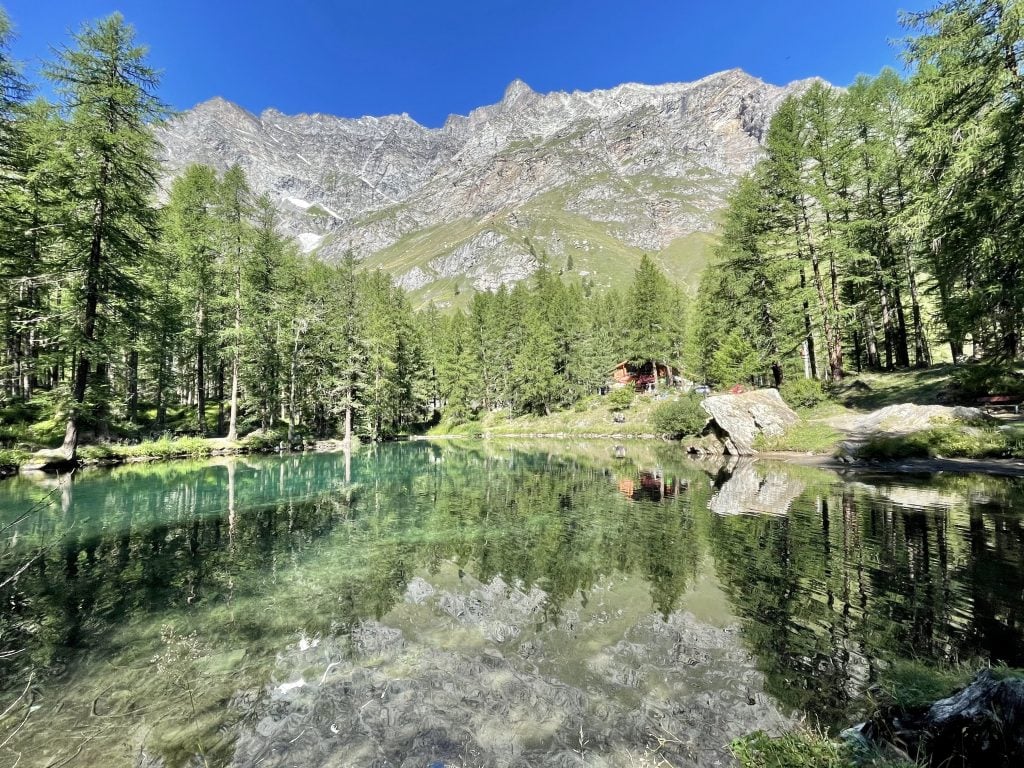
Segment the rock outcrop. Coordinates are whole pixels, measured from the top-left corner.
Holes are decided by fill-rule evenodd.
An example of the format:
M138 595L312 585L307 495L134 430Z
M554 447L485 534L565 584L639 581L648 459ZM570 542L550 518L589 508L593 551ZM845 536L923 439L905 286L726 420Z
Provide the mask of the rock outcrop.
M854 419L849 426L852 431L862 433L872 433L907 434L931 428L942 422L974 422L987 421L988 418L980 408L957 406L953 407L938 405L920 405L905 403L888 406Z
M843 734L848 738L865 741L872 745L893 748L916 764L949 768L971 768L977 766L1007 768L1024 764L1024 678L1017 677L1002 679L990 670L982 670L967 687L947 698L939 700L928 706L905 711L896 707L885 708L864 724Z
M512 82L499 103L450 118L441 128L425 128L406 115L346 119L321 114L288 116L270 109L257 116L221 98L206 101L155 130L163 149L166 185L189 164L200 162L224 169L235 163L244 169L256 193L268 193L281 213L283 227L306 250L332 261L351 249L358 257L395 274L409 289L425 291L435 300L459 287L486 290L523 279L537 268L536 254L544 250L557 268L573 256L574 269L598 281L609 267L654 251L671 270L673 260L700 258L716 226L715 217L737 178L748 171L761 155L761 142L773 112L788 95L807 89L809 80L783 87L767 84L737 69L692 82L651 86L631 83L600 91L538 94L521 81ZM694 273L680 264L680 276ZM452 277L466 275L460 287Z
M778 437L799 420L797 414L789 408L775 389L764 389L738 394L715 395L704 399L701 404L711 418L705 430L705 437L699 444L704 449L697 452L714 453L715 443L720 444L722 453L733 455L752 455L756 453L754 442L758 434L763 433L770 437Z

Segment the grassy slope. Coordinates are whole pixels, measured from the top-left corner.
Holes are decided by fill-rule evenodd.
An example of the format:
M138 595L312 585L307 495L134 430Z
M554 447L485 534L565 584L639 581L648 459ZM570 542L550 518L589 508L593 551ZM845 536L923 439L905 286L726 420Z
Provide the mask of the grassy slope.
M548 416L525 416L509 419L505 414L496 412L485 414L481 420L455 426L443 423L429 431L430 436L531 436L588 436L613 435L625 437L651 436L656 432L650 421L651 412L661 401L650 395L638 395L630 408L622 412L624 419L622 423L615 423L613 412L602 397L587 398L576 408L555 412Z
M552 267L560 269L571 254L574 264L574 277L579 280L587 273L600 289L628 284L645 249L627 245L614 232L621 226L613 222L596 221L568 209L569 202L585 189L598 185L609 185L621 196L597 207L612 213L617 209L643 208L643 197L652 194L695 212L702 210L707 194L721 186L722 179L698 172L689 178L633 177L627 183L606 174L597 174L540 195L519 208L500 211L481 219L461 219L410 233L391 246L368 258L363 264L369 269L379 268L397 276L417 267L431 274L429 262L454 250L462 244L490 228L527 249L527 240L551 254ZM699 232L681 236L659 251L651 253L661 268L673 279L695 292L702 272L710 259L717 240L713 234ZM463 307L473 295L468 279L458 276L438 279L412 293L414 304L422 306L430 302ZM368 221L401 214L402 205L373 215ZM515 211L520 224L515 226L508 224L508 215ZM555 256L555 242L560 243L562 252Z

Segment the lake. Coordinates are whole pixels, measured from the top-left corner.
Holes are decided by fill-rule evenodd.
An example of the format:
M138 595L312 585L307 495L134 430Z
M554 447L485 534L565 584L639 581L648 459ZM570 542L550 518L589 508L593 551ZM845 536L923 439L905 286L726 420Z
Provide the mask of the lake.
M392 443L356 453L231 458L81 471L72 481L19 477L0 482L0 713L0 766L544 766L726 765L730 740L755 729L779 731L805 716L826 726L846 726L863 713L870 693L892 670L914 665L997 662L1024 666L1024 482L981 476L885 476L770 463L702 464L660 444L629 444L620 460L607 442Z

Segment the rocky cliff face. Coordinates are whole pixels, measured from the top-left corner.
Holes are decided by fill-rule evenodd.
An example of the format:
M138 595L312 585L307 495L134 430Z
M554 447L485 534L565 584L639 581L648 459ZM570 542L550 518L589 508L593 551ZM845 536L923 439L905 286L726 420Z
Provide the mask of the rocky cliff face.
M543 253L555 269L568 269L603 286L627 279L642 252L653 254L670 274L693 285L713 240L717 216L736 178L754 165L771 115L784 98L807 87L806 81L777 88L736 69L690 83L653 86L628 84L604 91L538 94L521 81L512 82L500 103L449 118L441 129L424 128L406 115L345 119L322 115L287 116L271 109L257 117L220 98L205 102L158 129L169 179L190 163L201 162L223 169L237 162L247 173L255 191L268 193L280 208L285 228L305 250L331 261L350 248L369 266L384 268L422 300L446 301L523 279L535 269Z

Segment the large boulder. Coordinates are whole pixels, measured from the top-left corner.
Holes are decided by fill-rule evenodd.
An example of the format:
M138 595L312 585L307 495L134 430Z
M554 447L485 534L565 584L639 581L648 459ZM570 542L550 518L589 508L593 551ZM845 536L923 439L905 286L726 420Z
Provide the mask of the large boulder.
M937 405L918 405L910 403L904 403L885 407L867 414L858 418L851 423L852 431L862 433L874 433L907 434L928 429L942 422L976 422L989 420L988 416L978 408L958 406L953 407Z
M708 397L702 401L702 406L712 419L705 431L715 434L724 446L724 452L731 455L755 455L754 442L759 432L771 437L781 436L787 428L798 422L799 417L782 399L776 389L763 389L737 394L727 394Z

